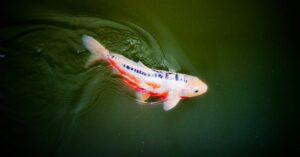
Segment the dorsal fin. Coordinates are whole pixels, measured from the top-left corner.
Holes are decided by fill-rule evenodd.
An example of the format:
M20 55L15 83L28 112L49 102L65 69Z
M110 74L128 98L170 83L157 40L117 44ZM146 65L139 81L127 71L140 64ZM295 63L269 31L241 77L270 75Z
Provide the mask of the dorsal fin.
M176 71L174 69L170 68L169 67L169 72L176 73Z
M141 61L138 61L137 64L145 68L149 68L148 67L144 65Z

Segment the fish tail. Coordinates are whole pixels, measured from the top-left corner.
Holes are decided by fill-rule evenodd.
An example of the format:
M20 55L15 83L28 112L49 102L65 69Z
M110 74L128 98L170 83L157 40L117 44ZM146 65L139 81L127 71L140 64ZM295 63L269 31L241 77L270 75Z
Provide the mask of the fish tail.
M92 37L87 35L83 35L82 38L83 43L85 47L89 50L91 54L87 61L86 66L89 66L98 62L102 60L107 60L108 54L109 56L109 51L99 42Z

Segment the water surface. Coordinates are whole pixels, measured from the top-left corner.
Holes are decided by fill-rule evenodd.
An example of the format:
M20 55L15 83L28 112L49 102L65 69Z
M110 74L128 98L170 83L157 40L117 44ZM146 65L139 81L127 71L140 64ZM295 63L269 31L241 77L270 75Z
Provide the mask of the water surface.
M79 3L63 1L64 7L52 2L43 4L29 3L19 10L11 10L5 11L11 16L3 16L0 31L0 61L1 139L6 152L29 154L37 156L109 156L124 155L139 156L143 155L180 156L192 155L199 156L266 155L276 150L280 152L288 149L294 152L298 147L291 144L297 140L290 128L297 127L294 104L289 98L293 96L293 82L297 79L291 76L292 50L286 47L285 26L276 2L272 4L261 2L199 2L147 1L143 2L133 1L90 1ZM149 67L166 70L170 69L198 76L208 84L209 91L203 96L182 101L174 110L165 113L160 105L148 106L136 103L133 91L124 85L121 79L112 73L108 65L103 63L89 67L85 66L89 53L82 45L81 38L83 34L91 35L104 44L110 51L117 52L135 61L141 61Z

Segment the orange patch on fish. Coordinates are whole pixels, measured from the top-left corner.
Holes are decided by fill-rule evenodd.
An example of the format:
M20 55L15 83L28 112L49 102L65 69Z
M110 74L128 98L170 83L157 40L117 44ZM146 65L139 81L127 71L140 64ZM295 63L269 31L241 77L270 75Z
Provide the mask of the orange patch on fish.
M156 83L150 82L146 82L146 84L154 89L159 88L160 88L160 85Z

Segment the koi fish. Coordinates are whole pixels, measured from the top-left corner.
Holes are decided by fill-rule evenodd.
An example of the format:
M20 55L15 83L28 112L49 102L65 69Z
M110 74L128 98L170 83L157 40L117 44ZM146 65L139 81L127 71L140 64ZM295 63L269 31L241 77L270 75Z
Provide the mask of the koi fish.
M82 40L85 47L89 50L91 54L87 62L87 65L93 64L102 60L107 61L111 66L123 79L125 83L131 87L137 92L136 95L139 100L145 102L150 96L162 98L163 102L163 107L165 111L171 110L173 108L178 104L181 99L193 97L201 95L205 93L208 88L206 84L197 77L176 72L172 70L168 71L152 69L144 65L141 61L137 62L131 60L120 54L110 52L106 48L93 38L87 35L83 35Z

